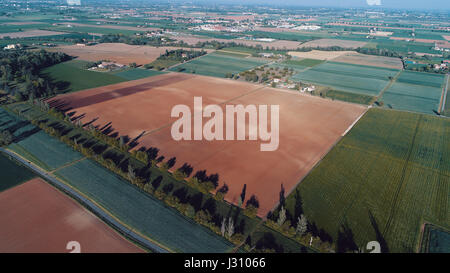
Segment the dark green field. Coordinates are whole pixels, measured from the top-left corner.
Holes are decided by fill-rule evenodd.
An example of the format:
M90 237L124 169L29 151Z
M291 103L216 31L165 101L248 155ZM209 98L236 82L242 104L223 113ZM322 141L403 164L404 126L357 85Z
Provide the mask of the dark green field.
M371 109L343 139L330 151L322 161L298 186L303 208L307 218L332 236L336 244L340 231L346 230L346 234L352 234L357 245L365 249L367 242L374 240L381 242L384 251L397 252L414 252L418 250L421 224L425 221L449 228L450 178L450 120L427 115L379 109ZM286 206L291 215L295 215L295 207L298 200L293 193L287 199Z
M334 100L340 100L355 103L367 105L371 103L374 98L374 97L366 95L347 92L335 90L329 90L323 95L326 97L330 98Z
M300 65L298 66L312 67L316 65L320 64L324 62L323 60L307 59L298 60L292 59L291 60L287 60L283 62L283 64Z
M10 159L2 153L0 153L0 171L1 175L0 184L0 192L20 184L29 180L36 176L35 174L19 163Z
M126 80L135 80L147 77L159 75L164 73L166 72L154 71L156 70L151 70L136 68L132 68L124 71L114 72L113 72L109 74L114 75L122 78Z
M60 92L72 92L92 88L113 84L126 81L126 79L112 74L101 72L90 71L80 68L85 61L72 60L72 61L61 63L42 70L42 74L51 78L57 85Z
M450 232L439 227L435 226L431 224L425 224L422 239L420 252L425 253L450 253Z

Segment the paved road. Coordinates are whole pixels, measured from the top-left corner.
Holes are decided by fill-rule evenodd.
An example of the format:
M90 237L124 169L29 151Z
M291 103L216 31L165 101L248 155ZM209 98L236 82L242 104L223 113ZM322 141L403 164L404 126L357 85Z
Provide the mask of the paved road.
M121 234L127 238L155 252L162 253L169 253L169 251L159 246L145 238L134 232L113 218L87 198L84 197L74 190L65 184L60 181L49 173L44 171L36 166L31 162L24 159L11 151L0 148L0 152L2 152L14 158L43 177L54 186L59 189L63 191L86 207L98 217L112 227Z

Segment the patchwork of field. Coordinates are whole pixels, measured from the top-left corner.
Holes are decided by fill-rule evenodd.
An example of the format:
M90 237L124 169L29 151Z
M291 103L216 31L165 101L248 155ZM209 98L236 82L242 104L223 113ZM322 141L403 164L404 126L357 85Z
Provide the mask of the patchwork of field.
M40 167L51 171L79 192L88 197L132 229L136 230L163 245L175 251L190 252L224 252L232 248L231 244L221 237L181 215L178 211L171 209L158 200L148 195L91 160L86 159L80 154L56 139L40 131L19 142L11 144L8 149L16 153ZM24 181L13 181L5 184L5 188L18 184ZM167 222L175 229L167 230ZM78 132L70 132L67 136L71 137ZM27 174L26 168L22 175ZM186 237L193 238L187 241ZM177 237L173 234L181 234ZM17 175L16 179L22 177Z
M50 51L54 51L63 52L69 55L77 57L82 60L93 61L108 60L127 65L130 63L135 63L139 65L147 64L152 62L167 50L179 49L181 48L167 47L153 47L145 45L144 46L136 45L131 45L120 43L101 43L91 46L81 46L73 45L63 46L47 49ZM191 49L194 50L201 50L199 49Z
M386 107L395 109L413 111L432 114L438 112L444 83L445 75L407 71L402 71L402 72L395 82L383 95L381 99L384 103Z
M248 46L261 46L264 48L268 47L270 48L281 49L294 50L298 48L302 44L296 41L280 40L276 40L272 42L266 42L254 40L238 39L230 39L210 38L202 37L187 35L178 35L176 36L170 36L170 38L178 41L182 41L190 45L195 45L200 42L200 43L210 41L215 41L227 43L234 42L238 44L242 44Z
M398 71L393 69L365 66L331 62L327 62L316 66L310 69L292 76L291 79L298 81L303 81L331 87L339 90L374 96L379 94L382 89L386 87L390 80L389 77L393 77Z
M0 252L17 253L68 253L72 249L66 249L67 242L76 241L80 243L81 252L85 253L94 252L109 253L142 252L144 251L127 241L109 227L78 204L43 181L37 178L3 192L0 195L0 220L2 224L0 228Z
M370 109L349 133L333 148L316 168L301 182L297 188L307 218L311 219L333 237L335 242L345 227L347 234L351 233L357 245L364 247L369 241L378 240L384 249L393 252L413 252L417 251L423 220L449 229L450 181L450 143L448 139L450 132L450 120L421 114L379 109ZM286 205L291 214L295 216L296 193L288 196Z
M300 48L305 48L312 47L310 48L321 47L327 47L336 46L344 48L350 48L355 49L359 47L363 47L368 43L366 42L355 41L349 40L329 39L319 39L311 41L301 44Z
M353 52L354 51L326 51L312 50L310 51L304 52L292 51L288 52L288 54L294 57L303 58L315 59L322 60L332 60L340 56L349 54Z
M277 204L282 183L287 192L310 170L359 116L365 111L365 107L338 102L333 102L293 92L264 88L258 85L228 80L177 73L170 73L150 78L58 96L49 104L54 105L67 103L70 112L75 112L74 116L81 116L84 123L98 118L92 123L100 128L107 125L120 135L127 135L132 139L138 137L136 149L155 147L167 158L176 157L175 170L186 162L194 167L194 171L205 170L210 174L219 173L220 184L226 182L229 187L229 192L225 199L236 204L245 183L247 188L247 196L256 195L260 204L259 215L263 216ZM194 97L202 97L204 105L211 104L233 104L280 105L280 145L275 152L260 152L260 141L174 141L171 136L171 124L177 119L171 118L171 110L173 106L180 104L192 106Z
M232 56L229 54L225 54L219 52L215 53L212 53L174 67L169 70L173 71L177 71L196 74L218 77L225 77L227 73L237 74L255 67L259 66L268 62L267 60L258 59L254 58L245 58L245 56L240 57L235 54Z
M0 38L9 37L13 39L14 38L23 38L30 37L49 36L66 34L66 32L49 31L45 30L25 30L27 31L16 32L4 33L0 33Z
M153 31L158 30L158 28L144 27L138 27L122 25L108 24L88 24L80 23L68 22L64 22L62 23L58 23L58 25L68 25L80 27L94 28L109 29L124 30L128 30L138 32L142 32Z
M389 68L398 69L402 69L403 67L401 60L398 58L379 56L362 54L355 52L352 53L349 53L338 57L334 59L334 61L344 63L348 63L352 64L372 66Z
M186 218L177 211L168 207L158 200L143 192L126 181L123 180L96 163L87 159L70 166L57 171L56 175L78 190L119 219L134 230L153 239L174 251L181 252L201 252L205 253L222 252L226 252L232 249L233 245L226 240L206 228L199 225L193 221Z

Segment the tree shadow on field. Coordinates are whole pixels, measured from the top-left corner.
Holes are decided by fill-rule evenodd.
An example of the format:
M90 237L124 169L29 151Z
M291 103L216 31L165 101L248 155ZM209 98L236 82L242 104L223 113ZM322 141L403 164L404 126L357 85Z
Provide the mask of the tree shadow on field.
M143 132L130 141L128 145L131 147L129 148L133 148L135 147L139 144L138 140L147 132L145 131L143 131Z
M389 248L387 243L383 235L379 229L378 225L374 216L371 211L370 209L368 212L370 221L371 221L372 226L374 229L378 243L380 244L382 254L383 253L389 253Z
M97 116L96 118L94 118L90 121L84 124L83 123L83 127L88 127L88 126L93 124L93 123L99 119Z
M47 100L48 105L52 108L56 108L58 110L63 112L67 112L74 108L68 107L70 105L68 102L58 99ZM74 111L73 113L75 113Z
M294 198L295 202L294 207L294 215L293 217L295 222L303 213L303 204L301 196L298 187L295 192Z
M338 253L342 253L358 251L358 247L355 241L354 240L354 235L352 231L346 222L344 222L341 226L338 232L338 235L336 245L336 250Z
M80 120L81 120L87 115L84 113L82 114L81 114L77 116L74 115L76 114L74 114L70 116L70 120L73 122ZM70 113L74 113L76 112L72 112Z
M116 153L115 152L111 150L107 150L103 155L103 156L105 160L110 159L114 162L117 167L123 159L125 155Z
M41 129L37 127L34 127L33 129L23 132L17 136L13 138L13 142L16 143L21 141L41 131Z

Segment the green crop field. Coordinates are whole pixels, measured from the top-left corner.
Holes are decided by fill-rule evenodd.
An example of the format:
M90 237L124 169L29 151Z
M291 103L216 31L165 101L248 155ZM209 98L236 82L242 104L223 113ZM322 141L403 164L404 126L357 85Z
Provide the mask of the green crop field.
M30 171L19 163L8 158L9 157L0 153L0 171L1 175L0 184L0 192L8 189L27 181L35 177L35 174Z
M438 51L433 49L434 44L430 44L414 42L410 42L398 40L392 40L388 38L384 37L378 37L378 38L371 40L375 43L377 43L377 49L386 49L392 51L405 53L412 52L424 53L437 54L441 53Z
M300 60L292 59L291 60L287 60L282 63L285 64L304 67L311 67L315 66L324 62L325 61L320 60L310 59L304 59Z
M397 77L397 82L407 83L412 84L427 86L431 87L442 88L444 81L445 75L441 74L436 74L420 72L408 71L402 71L402 72L398 78Z
M123 71L109 73L111 74L122 78L126 80L135 80L152 76L161 75L159 74L163 74L166 72L162 72L153 70L149 70L137 68L133 68Z
M55 138L49 136L42 131L36 133L31 135L16 143L11 144L8 148L31 161L35 161L39 166L47 170L52 170L74 161L82 158L82 155L76 152L66 145Z
M113 84L126 81L126 79L112 74L101 72L90 71L80 68L84 61L73 60L71 61L57 64L43 70L42 74L49 77L57 84L58 88L61 92L72 92L102 86Z
M226 55L218 53L212 53L172 68L169 70L174 71L178 71L188 73L193 73L202 75L220 77L224 77L228 73L236 74L253 68L269 62L265 60L261 60L253 58L246 58L231 56Z
M56 174L72 186L82 192L130 227L175 251L188 252L203 252L207 253L216 252L225 252L230 250L234 246L223 238L213 233L207 229L180 215L177 211L172 209L118 177L92 161L87 159L57 171Z
M450 141L450 120L421 114L378 109L371 109L365 115L347 135L333 148L319 164L298 186L302 206L307 218L332 236L337 243L339 230L345 227L352 234L357 245L364 248L369 241L377 240L391 252L414 252L418 250L421 225L424 221L449 228L450 182ZM295 215L299 198L292 194L287 198L286 205L291 215Z
M291 78L292 80L309 82L331 87L339 90L352 92L354 93L375 96L389 83L389 77L393 77L399 70L348 64L331 62L327 62L316 66L310 69L295 75Z
M444 79L444 75L407 71L403 71L400 75L397 80L383 95L381 99L383 102L385 107L402 110L414 111L432 114L437 112L438 110L442 93L442 88Z
M344 101L361 104L367 105L371 103L374 99L374 98L375 97L366 95L347 92L336 90L330 90L325 92L324 96L333 99Z

